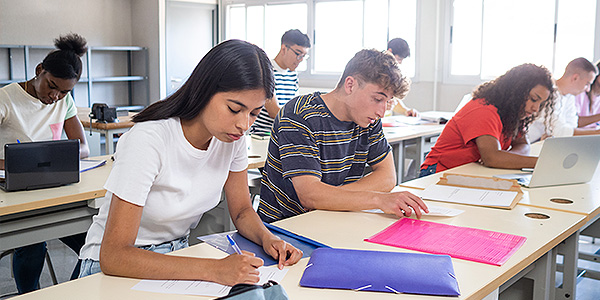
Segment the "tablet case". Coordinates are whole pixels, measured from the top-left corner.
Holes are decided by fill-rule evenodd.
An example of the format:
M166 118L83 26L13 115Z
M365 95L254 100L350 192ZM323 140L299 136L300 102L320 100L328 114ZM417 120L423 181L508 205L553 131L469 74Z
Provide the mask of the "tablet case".
M390 252L326 248L319 248L314 250L299 284L304 287L340 289L348 289L360 291L373 291L397 293L423 294L449 296L459 296L460 292L453 268L451 258L446 255L437 255L413 253Z

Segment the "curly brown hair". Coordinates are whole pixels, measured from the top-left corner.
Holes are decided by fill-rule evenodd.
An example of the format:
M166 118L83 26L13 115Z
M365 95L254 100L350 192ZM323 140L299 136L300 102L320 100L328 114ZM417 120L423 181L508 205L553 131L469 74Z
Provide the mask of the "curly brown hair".
M553 80L551 74L547 68L531 64L523 64L509 70L504 74L491 81L482 84L477 87L473 93L473 99L483 98L486 103L496 107L502 123L503 127L502 133L507 139L514 138L526 132L530 123L542 113L544 113L546 119L550 119L554 109L555 89ZM539 84L550 91L550 96L540 105L540 109L537 114L521 119L530 91Z
M386 53L372 49L365 49L356 53L354 57L348 62L336 88L341 88L346 78L350 76L356 77L364 82L380 85L382 88L391 90L395 97L402 99L407 95L410 88L410 80L401 74L398 64L392 54Z

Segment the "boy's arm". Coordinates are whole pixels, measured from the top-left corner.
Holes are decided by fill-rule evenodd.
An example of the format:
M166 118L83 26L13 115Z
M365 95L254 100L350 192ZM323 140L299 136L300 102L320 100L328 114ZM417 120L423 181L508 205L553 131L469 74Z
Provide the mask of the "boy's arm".
M267 111L270 117L274 119L278 113L280 109L280 108L275 97L268 99L265 103L265 107L264 107Z
M351 191L365 191L388 192L396 185L397 180L393 157L390 151L385 158L378 163L371 166L372 172L355 182L341 186L340 188Z
M394 214L400 217L405 216L410 216L413 209L418 219L422 215L421 210L428 212L427 206L424 203L421 198L409 192L399 192L395 193L364 191L353 191L323 183L318 177L309 175L300 175L292 178L292 183L301 203L305 208L312 209L318 209L338 211L356 211L370 209L380 209L384 212L390 214Z

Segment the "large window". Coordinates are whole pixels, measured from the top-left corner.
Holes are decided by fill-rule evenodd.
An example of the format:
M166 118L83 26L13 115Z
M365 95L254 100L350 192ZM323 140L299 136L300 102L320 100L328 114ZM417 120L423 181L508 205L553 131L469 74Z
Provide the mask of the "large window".
M449 79L469 78L481 80L491 79L522 63L534 63L548 67L557 77L561 76L567 63L577 57L585 57L592 61L594 54L594 34L596 23L596 0L452 0L449 39Z
M415 73L417 0L278 0L221 0L225 14L224 29L225 39L237 38L246 40L262 47L272 59L280 50L280 40L283 33L290 29L298 29L308 34L313 44L309 59L304 61L298 68L303 78L331 78L336 80L350 58L358 51L364 48L386 49L388 40L398 37L404 38L408 42L411 49L411 56L403 61L401 68L405 75L413 77Z

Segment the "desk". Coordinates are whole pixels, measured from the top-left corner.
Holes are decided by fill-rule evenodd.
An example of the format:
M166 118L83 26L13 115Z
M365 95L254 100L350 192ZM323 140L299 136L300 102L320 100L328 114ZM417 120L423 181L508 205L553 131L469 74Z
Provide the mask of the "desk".
M134 124L131 120L132 116L136 113L129 112L127 116L122 116L118 117L119 122L109 123L104 123L92 122L90 127L90 117L89 119L90 108L84 107L78 107L78 117L83 126L85 131L89 131L96 132L105 136L105 155L114 154L114 144L113 139L114 135L127 132Z
M424 217L424 220L462 226L468 226L526 236L528 238L524 245L501 267L455 259L453 262L462 295L456 299L480 299L497 290L502 284L523 271L545 269L549 264L539 260L559 243L585 223L584 216L565 212L520 206L512 210L502 210L477 207L468 207L443 203L442 206L464 209L465 213L455 218ZM403 249L364 242L363 239L376 233L397 220L395 216L360 212L345 212L314 211L280 221L277 225L335 247L405 252L415 252ZM135 291L130 289L140 280L107 276L103 274L96 274L85 278L61 284L14 298L18 299L76 299L83 298L91 300L126 299L205 299L205 297L163 294ZM416 295L383 293L365 293L343 290L302 288L298 284L309 258L304 258L297 264L291 267L281 284L292 299L415 299ZM187 256L219 258L224 257L224 253L205 244L199 244L172 254ZM550 219L544 220L529 219L523 215L528 212L539 212L550 215ZM417 296L421 299L448 299L447 297ZM551 284L553 278L547 278L545 286Z
M600 237L600 222L597 222L600 217L600 167L590 182L583 184L579 184L534 188L523 188L524 194L517 207L522 206L574 213L584 216L586 223L562 243L557 252L564 255L563 272L563 286L556 291L557 299L573 299L575 295L578 269L577 262L580 257L578 241L580 234L588 235L594 237ZM423 189L437 182L444 172L470 175L489 176L519 172L518 170L497 169L485 167L477 163L471 163L404 183L401 186ZM598 257L585 254L583 258L597 262ZM569 200L573 203L560 203L562 199ZM535 145L534 151L539 152L540 145ZM594 278L600 276L596 274Z
M413 159L417 170L419 169L424 160L425 153L427 153L436 142L444 127L444 125L434 124L424 124L422 125L409 125L397 127L384 127L384 134L389 143L392 147L392 152L396 166L397 176L397 183L399 184L405 181L405 158L409 158ZM416 146L414 157L407 157L405 154L405 148L408 143L414 141Z
M87 231L91 223L91 217L97 213L97 209L88 206L88 201L97 198L103 197L105 193L103 186L111 170L112 162L109 157L105 156L98 159L107 159L107 165L81 173L79 183L53 188L28 191L10 192L0 191L0 252L6 250L52 239L71 235Z
M266 160L268 149L270 139L267 137L263 139L259 139L248 135L246 137L246 141L248 148L248 169L256 169L264 167Z

